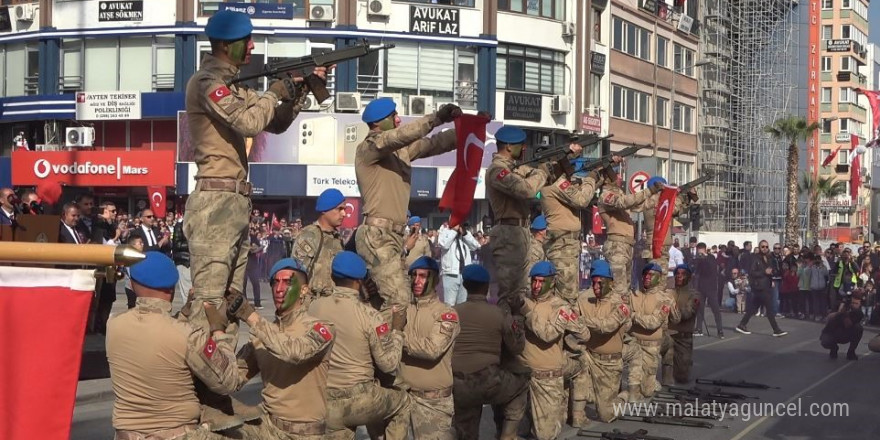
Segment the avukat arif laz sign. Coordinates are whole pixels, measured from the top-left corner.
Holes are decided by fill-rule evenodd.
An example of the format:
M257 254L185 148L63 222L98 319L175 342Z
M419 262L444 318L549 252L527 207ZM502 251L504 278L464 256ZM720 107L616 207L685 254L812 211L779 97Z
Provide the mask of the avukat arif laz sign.
M410 24L409 28L412 33L420 34L460 36L460 17L458 9L450 8L431 7L410 5Z

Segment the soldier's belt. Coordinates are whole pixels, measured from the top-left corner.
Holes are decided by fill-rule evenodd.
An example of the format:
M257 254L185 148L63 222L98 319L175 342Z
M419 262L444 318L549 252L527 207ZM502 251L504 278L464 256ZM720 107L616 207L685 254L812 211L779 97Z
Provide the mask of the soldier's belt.
M551 240L555 240L563 238L570 238L579 239L579 231L552 231L548 230L548 236Z
M622 353L620 352L607 354L603 354L597 353L590 351L590 355L595 358L600 360L607 361L621 359L622 357Z
M189 432L197 430L199 426L192 424L169 429L148 433L144 433L136 431L124 430L117 430L115 434L115 440L171 440L182 436Z
M453 387L449 387L439 390L421 391L410 389L409 392L413 395L420 398L429 400L434 399L439 399L448 397L452 395Z
M404 235L406 225L394 222L388 219L377 217L366 217L364 220L364 224L370 226L381 228L388 229L395 233L399 235Z
M197 180L196 186L196 190L207 191L221 191L238 193L245 196L250 196L252 190L252 186L250 182L233 180L234 179L202 178Z
M374 384L374 381L368 381L359 383L347 388L342 388L332 389L328 388L326 391L328 398L333 398L338 399L347 398L357 394L364 391L362 389L370 386Z
M635 337L636 342L640 345L647 346L661 346L662 344L662 340L643 340L636 338Z
M528 219L511 218L502 218L498 220L497 219L496 224L503 225L513 226L528 227L530 224Z
M292 435L323 435L325 432L325 423L321 422L295 422L286 420L273 416L269 416L270 422L278 429Z
M555 370L534 370L530 373L532 378L541 379L548 379L560 377L564 376L564 370L560 368Z

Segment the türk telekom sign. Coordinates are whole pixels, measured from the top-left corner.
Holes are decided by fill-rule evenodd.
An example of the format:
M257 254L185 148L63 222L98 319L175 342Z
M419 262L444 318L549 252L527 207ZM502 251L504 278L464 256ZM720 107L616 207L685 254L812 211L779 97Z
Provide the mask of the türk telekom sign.
M118 152L100 151L61 151L39 152L12 152L12 185L36 185L45 181L56 181L71 186L173 186L175 175L174 151L122 151Z

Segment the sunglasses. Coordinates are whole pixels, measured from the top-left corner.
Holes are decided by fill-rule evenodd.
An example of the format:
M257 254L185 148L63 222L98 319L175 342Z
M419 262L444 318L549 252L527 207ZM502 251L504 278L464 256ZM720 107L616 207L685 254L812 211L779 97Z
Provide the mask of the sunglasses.
M760 246L761 249L765 249L769 248L769 246L765 245Z

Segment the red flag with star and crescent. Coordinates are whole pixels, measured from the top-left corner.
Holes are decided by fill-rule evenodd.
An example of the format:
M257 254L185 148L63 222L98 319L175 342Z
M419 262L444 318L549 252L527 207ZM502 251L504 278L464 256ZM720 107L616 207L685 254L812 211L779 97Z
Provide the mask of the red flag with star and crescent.
M859 190L861 183L861 173L860 154L858 154L857 150L859 142L859 137L854 134L851 137L850 169L851 178L850 183L851 200L854 204L857 202L859 194Z
M603 230L603 223L599 211L598 207L594 205L592 208L592 233L597 235L602 234Z
M148 186L147 191L150 202L150 206L156 218L164 218L166 214L166 188L163 186Z
M873 119L872 123L871 134L869 137L867 148L880 146L880 90L871 91L858 88L854 90L863 94L867 97L872 110Z
M486 129L489 119L481 115L472 115L464 114L454 120L457 140L456 165L446 185L438 206L441 211L446 210L451 210L449 222L450 227L456 226L466 220L471 210L480 172L486 140Z
M655 216L653 228L652 252L653 258L657 259L661 257L664 242L672 222L676 198L679 192L679 188L665 185L660 194L655 212Z

